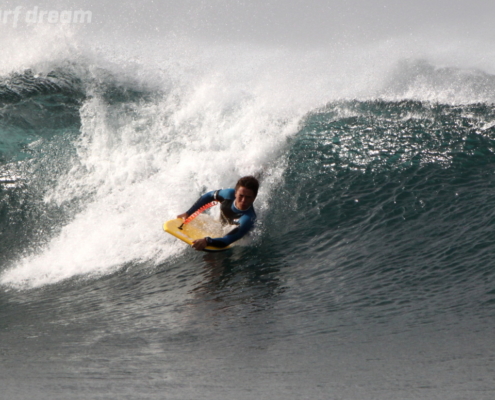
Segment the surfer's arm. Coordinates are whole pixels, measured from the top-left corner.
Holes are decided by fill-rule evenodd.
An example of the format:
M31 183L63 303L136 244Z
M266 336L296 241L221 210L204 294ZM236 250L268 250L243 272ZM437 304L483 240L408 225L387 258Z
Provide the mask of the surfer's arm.
M234 199L234 193L233 189L221 189L219 190L211 191L206 193L200 197L186 213L181 214L176 217L179 218L185 219L196 211L203 206L213 201L219 201L221 202L226 199Z
M208 246L211 246L221 248L226 247L245 236L252 228L254 225L255 219L250 217L246 215L240 218L239 222L239 226L232 230L228 234L221 238L213 238L207 237L205 238Z
M213 201L222 201L228 198L233 197L230 192L233 190L226 189L217 190L208 192L201 196L186 213L180 215L176 218L183 218L184 214L187 214L186 218L191 215L200 208L205 205Z
M176 217L184 219L191 215L200 208L204 205L205 205L213 201L214 201L214 195L216 191L210 191L201 196L186 213L181 214Z

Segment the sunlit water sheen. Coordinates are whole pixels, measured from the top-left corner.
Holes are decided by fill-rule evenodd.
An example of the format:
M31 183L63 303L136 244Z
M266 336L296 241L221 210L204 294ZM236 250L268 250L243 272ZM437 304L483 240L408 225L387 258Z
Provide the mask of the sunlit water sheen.
M24 60L30 70L14 65L0 77L0 380L3 396L9 399L380 399L494 399L494 360L495 273L493 269L495 206L495 141L494 76L478 70L438 67L426 61L395 61L371 80L355 74L354 88L343 84L352 80L338 64L326 76L325 56L237 47L234 56L220 45L200 54L163 46L154 52L146 48L136 58L104 48L45 54L41 61ZM256 173L262 185L255 207L260 220L253 234L232 250L217 254L198 253L162 231L162 222L186 210L205 190L233 186L238 176ZM358 64L348 74L362 70Z

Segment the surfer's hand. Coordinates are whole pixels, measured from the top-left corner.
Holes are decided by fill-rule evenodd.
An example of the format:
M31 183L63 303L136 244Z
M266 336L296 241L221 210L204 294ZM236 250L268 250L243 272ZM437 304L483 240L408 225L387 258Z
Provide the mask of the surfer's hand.
M203 239L197 239L194 241L193 242L192 246L194 249L199 251L204 249L207 245L207 241L206 238L201 238Z
M184 213L179 215L175 218L180 218L184 220L188 218L188 214L186 213Z

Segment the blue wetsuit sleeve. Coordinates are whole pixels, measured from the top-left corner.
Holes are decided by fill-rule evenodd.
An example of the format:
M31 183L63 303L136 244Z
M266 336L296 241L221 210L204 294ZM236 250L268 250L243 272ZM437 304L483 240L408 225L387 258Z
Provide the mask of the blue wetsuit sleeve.
M201 207L213 201L214 201L214 196L216 191L210 191L201 196L186 213L190 216L192 214L196 211Z
M239 226L234 229L222 238L207 238L208 245L221 248L226 247L232 243L240 239L244 236L251 230L254 225L255 219L248 215L243 215L239 220Z

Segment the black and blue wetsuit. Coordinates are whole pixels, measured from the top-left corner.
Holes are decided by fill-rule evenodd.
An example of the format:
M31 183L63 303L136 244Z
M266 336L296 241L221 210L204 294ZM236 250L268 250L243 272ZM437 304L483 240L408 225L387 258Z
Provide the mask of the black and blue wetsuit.
M254 225L256 219L256 215L253 206L243 211L235 207L235 189L223 189L212 191L205 194L186 212L189 216L204 205L213 201L217 201L221 203L221 216L223 224L237 225L237 227L221 238L206 238L208 246L212 246L221 248L227 246L241 238L251 230Z

